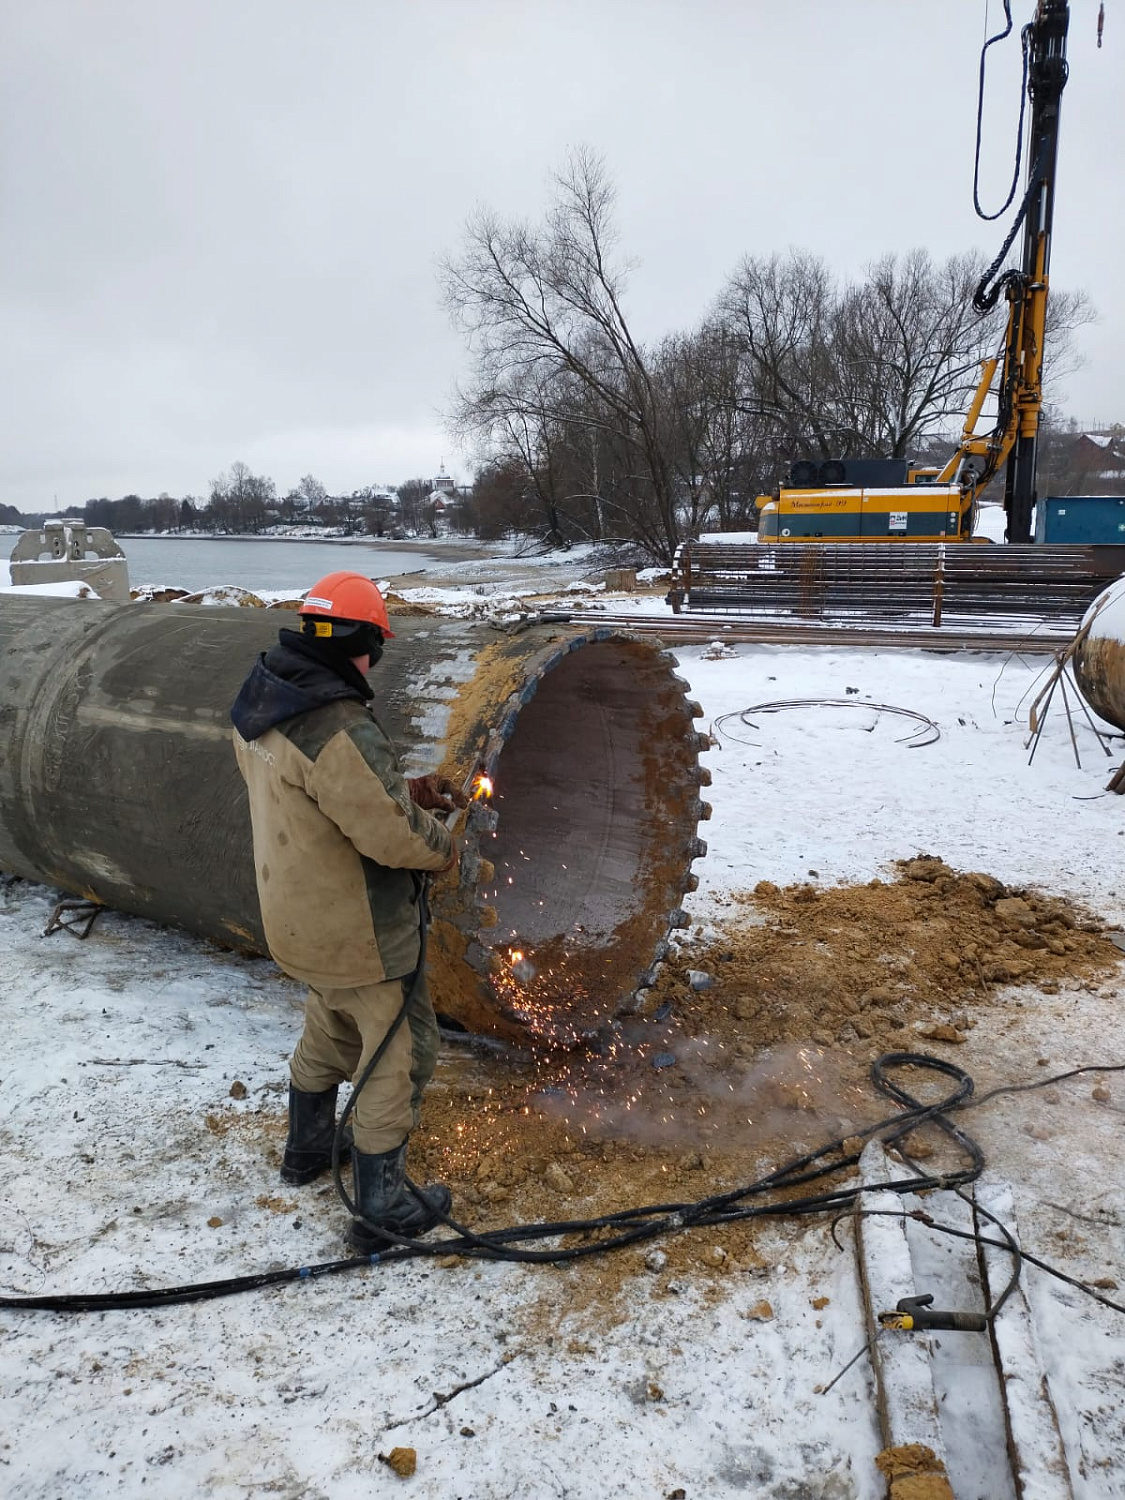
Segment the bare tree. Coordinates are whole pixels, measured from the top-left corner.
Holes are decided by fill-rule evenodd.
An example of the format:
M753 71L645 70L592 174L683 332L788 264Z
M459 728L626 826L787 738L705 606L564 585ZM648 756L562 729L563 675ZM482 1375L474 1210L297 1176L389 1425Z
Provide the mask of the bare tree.
M912 456L927 433L947 429L952 418L965 414L980 378L982 360L995 349L1002 331L1002 308L982 317L974 311L972 298L985 266L977 255L956 255L936 266L923 248L901 255L887 255L868 267L864 280L844 290L836 310L833 351L836 407L846 451L896 458Z
M485 462L476 469L471 495L471 509L475 519L477 536L486 540L496 540L523 529L527 508L525 492L526 472L519 460L500 458Z
M1045 402L1057 403L1067 378L1083 366L1084 358L1079 350L1075 336L1078 329L1098 321L1098 313L1092 300L1083 289L1052 289L1048 297L1045 328L1045 355L1042 380Z
M497 481L505 498L502 508L508 530L518 528L538 536L551 547L565 542L558 503L554 457L562 430L556 413L567 405L560 379L532 369L525 373L513 372L505 390L492 392L486 413L464 417L486 440L490 458L477 476L489 492L496 492ZM511 482L511 472L522 468L524 479L517 492ZM495 506L485 509L495 517Z
M982 360L998 352L1007 311L1003 303L982 317L973 308L973 295L985 267L979 255L955 255L936 265L923 248L885 256L869 266L861 280L839 287L821 261L802 252L744 261L719 300L719 319L741 343L745 362L744 410L769 418L788 442L791 457L805 452L821 457L863 455L906 458L922 452L933 434L946 433L966 413L980 379ZM1083 293L1051 293L1044 374L1053 383L1075 367L1074 330L1094 315Z
M552 423L573 432L582 427L602 432L629 454L629 475L613 502L630 515L634 532L656 555L670 558L678 539L675 482L661 439L659 401L646 351L634 334L622 306L628 267L617 260L613 215L615 192L601 159L587 151L575 151L554 181L555 197L541 228L503 221L488 211L479 212L468 224L461 253L444 263L443 282L447 305L468 336L476 364L473 380L460 399L457 418L460 428L488 440L500 424L510 432L513 417L525 419L539 440Z
M323 509L329 497L325 486L311 474L306 474L292 490L285 497L292 514L310 517L316 512Z
M425 523L423 511L432 490L432 484L427 479L415 478L405 482L398 487L397 492L399 503L399 519L406 530L416 532L422 529Z
M276 488L272 480L264 476L255 475L244 462L235 461L228 474L221 474L211 482L209 503L213 522L217 528L237 532L259 532L267 522L269 508L276 500Z
M363 531L368 535L383 536L392 519L393 509L391 498L383 486L368 485L351 492L350 500L362 522Z
M773 483L778 467L778 438L771 418L744 400L742 359L739 341L721 322L709 322L693 333L669 338L660 347L657 371L664 398L667 440L680 483L680 506L685 529L694 534L716 522L721 529L756 527L755 497Z
M646 346L636 336L623 309L629 266L617 253L612 185L600 158L580 150L554 179L554 198L540 225L506 221L485 210L468 222L461 251L444 263L442 280L447 306L468 337L475 368L455 410L456 425L476 442L483 461L479 515L490 525L517 526L552 546L577 537L630 539L669 561L682 534L716 521L724 527L755 524L754 500L795 457L920 457L955 441L950 432L969 407L984 358L996 352L1002 336L1003 305L981 318L972 307L982 266L976 255L954 256L937 265L924 249L882 257L854 282L840 284L822 260L802 251L744 260L720 297L715 314L701 328ZM1083 296L1051 294L1046 371L1053 378L1073 364L1072 329L1091 315Z
M826 458L839 453L842 436L836 405L835 338L836 286L822 259L792 249L787 255L745 259L719 298L718 319L740 342L744 358L743 406L770 419L792 452L809 451Z

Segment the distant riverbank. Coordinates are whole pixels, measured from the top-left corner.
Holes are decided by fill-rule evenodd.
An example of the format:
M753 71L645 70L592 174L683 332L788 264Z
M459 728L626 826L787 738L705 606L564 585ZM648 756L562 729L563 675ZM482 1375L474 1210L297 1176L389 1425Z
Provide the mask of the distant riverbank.
M375 577L393 578L406 574L422 575L453 560L442 542L431 545L407 542L387 544L373 538L312 539L289 537L255 537L209 536L187 533L166 535L122 535L117 538L126 556L131 587L177 588L193 591L234 583L258 593L306 591L319 577L338 569L353 569Z
M229 542L330 542L337 545L359 545L382 544L382 538L326 535L320 532L303 534L245 533L212 533L197 531L171 532L144 532L138 533L114 532L115 539L120 541L127 540ZM410 545L405 540L401 545Z
M252 533L240 534L191 531L159 533L113 533L119 542L218 542L229 543L250 542L254 543L327 544L415 554L446 563L465 561L493 556L495 549L473 538L457 537L391 539L367 536L326 536L316 531L305 534Z

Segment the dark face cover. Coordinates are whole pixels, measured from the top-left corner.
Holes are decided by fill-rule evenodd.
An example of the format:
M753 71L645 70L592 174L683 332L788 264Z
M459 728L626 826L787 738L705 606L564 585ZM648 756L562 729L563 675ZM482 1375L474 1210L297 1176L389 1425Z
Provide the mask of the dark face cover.
M326 654L348 660L368 654L372 668L383 656L385 638L381 629L372 623L322 619L304 617L301 635L317 644Z

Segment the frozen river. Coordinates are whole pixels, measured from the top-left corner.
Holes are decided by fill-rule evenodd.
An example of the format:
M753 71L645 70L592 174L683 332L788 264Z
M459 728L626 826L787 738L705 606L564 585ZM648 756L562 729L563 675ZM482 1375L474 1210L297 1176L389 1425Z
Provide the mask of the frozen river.
M126 537L118 539L128 560L131 587L149 584L183 588L192 591L224 583L236 583L253 590L306 589L318 578L335 569L349 568L379 579L426 569L437 560L421 551L398 549L391 545L333 541L266 539L257 540L191 537ZM10 554L13 537L5 551Z

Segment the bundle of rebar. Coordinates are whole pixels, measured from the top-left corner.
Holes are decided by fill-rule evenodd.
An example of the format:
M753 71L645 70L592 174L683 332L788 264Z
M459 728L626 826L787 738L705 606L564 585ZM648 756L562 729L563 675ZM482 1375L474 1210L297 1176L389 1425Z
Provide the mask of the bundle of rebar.
M764 544L686 542L679 551L671 596L673 608L729 614L788 617L806 621L892 620L937 628L1046 622L1057 628L1075 628L1094 597L1125 570L1125 546L999 546L958 543L794 543Z

